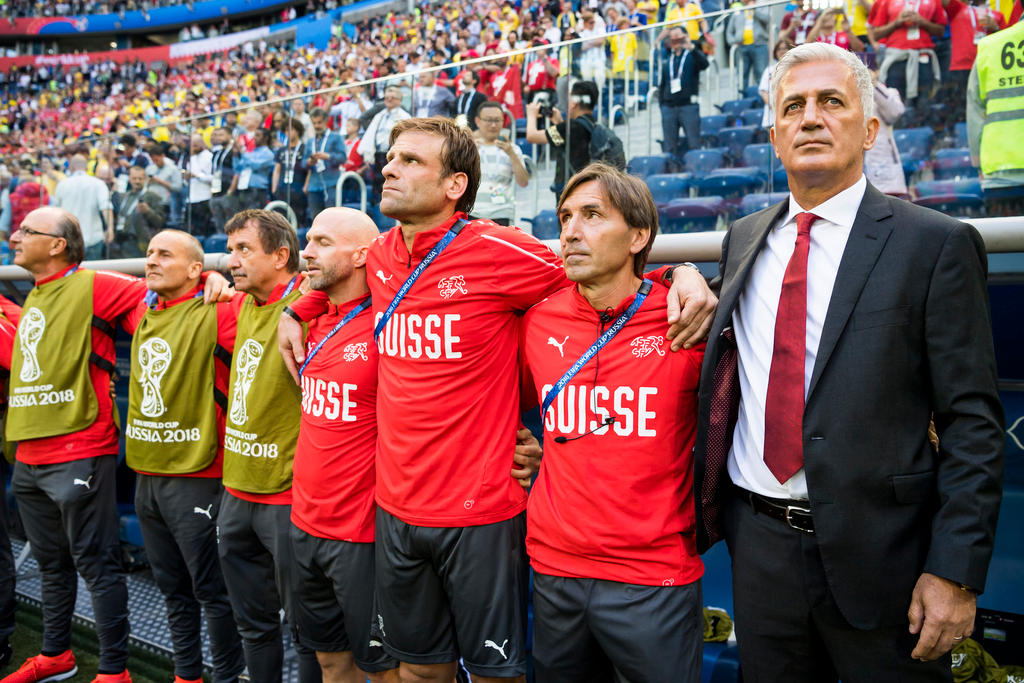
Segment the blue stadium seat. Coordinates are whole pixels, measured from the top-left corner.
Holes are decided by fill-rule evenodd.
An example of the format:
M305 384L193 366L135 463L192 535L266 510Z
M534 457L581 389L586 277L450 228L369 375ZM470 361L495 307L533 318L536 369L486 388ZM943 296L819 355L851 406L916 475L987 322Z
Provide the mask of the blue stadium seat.
M136 514L124 514L119 517L119 534L120 540L133 546L143 547L144 543L138 518Z
M520 150L527 159L532 159L533 153L533 145L524 139L526 138L516 139L516 143Z
M973 194L955 194L953 195L938 195L919 198L914 200L915 204L928 207L950 216L961 218L981 217L984 213L984 201L981 196Z
M669 202L674 199L688 196L691 179L690 174L657 174L646 177L645 181L656 203L660 204Z
M720 146L724 146L728 148L730 157L734 159L739 159L745 147L753 142L754 137L758 129L756 126L739 126L720 129L718 133L718 142Z
M740 125L747 126L761 127L763 119L763 109L752 109L741 112L739 117Z
M722 113L732 116L739 116L741 112L747 111L763 103L759 95L753 97L745 97L740 99L723 102L721 105L717 105Z
M541 240L552 239L558 239L560 234L560 227L556 212L552 209L545 209L538 213L532 220L532 233L536 238Z
M684 164L687 171L691 173L696 177L709 174L713 169L724 167L724 152L720 149L701 149L697 150L690 150L684 156Z
M736 167L727 167L715 169L711 171L710 176L714 176L729 175L734 176L738 175L759 178L761 174L759 169L755 166L738 166Z
M938 180L968 178L978 177L978 169L972 166L969 148L950 148L937 151L935 155L933 165L934 177Z
M774 192L772 193L757 193L745 195L741 200L739 208L738 215L742 217L756 212L769 207L781 201L785 200L788 196L788 192Z
M774 158L774 150L771 144L749 144L743 150L741 157L741 161L743 165L757 168L757 170L767 177L770 173ZM774 164L778 165L777 160Z
M203 244L204 252L207 253L225 253L227 249L227 236L223 234L213 234L206 238Z
M909 184L913 175L919 171L923 165L923 159L915 156L909 153L901 153L900 158L906 182Z
M744 97L753 99L754 98L760 100L760 96L759 87L757 84L753 84L746 87L743 92Z
M972 195L983 196L980 179L976 178L965 178L957 180L943 180L921 181L913 188L918 198L946 195Z
M720 197L717 202L712 202L710 197L702 199L677 199L659 208L659 228L661 232L667 234L706 231L712 231L716 229L719 219L725 212Z
M932 142L934 135L933 129L927 127L913 128L894 130L894 137L897 147L901 154L908 154L918 159L926 159L931 150Z
M708 144L717 144L718 136L718 132L723 128L727 127L731 122L731 116L722 114L703 116L700 118L701 124L701 139Z
M761 191L763 184L762 180L756 176L738 173L734 174L714 174L695 180L694 185L697 196L720 196L731 203L738 207L743 195Z
M770 189L774 192L789 192L788 176L785 169L781 165L772 172L770 182Z
M966 122L957 122L954 127L954 143L955 147L963 148L969 146L967 135L967 126Z
M627 173L641 178L645 178L650 175L663 174L668 173L669 156L664 154L644 156L633 156L627 163Z
M523 138L526 134L526 130L527 122L526 118L515 119L515 129L517 138Z

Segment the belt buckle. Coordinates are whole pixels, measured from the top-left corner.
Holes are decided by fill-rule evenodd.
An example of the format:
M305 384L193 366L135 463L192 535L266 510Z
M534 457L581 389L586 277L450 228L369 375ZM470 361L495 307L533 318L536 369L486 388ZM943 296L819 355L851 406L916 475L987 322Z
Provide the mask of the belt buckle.
M810 534L815 534L813 527L800 526L799 524L794 522L793 512L799 513L810 516L810 511L811 510L795 506L788 505L785 509L785 520L788 526L796 530Z

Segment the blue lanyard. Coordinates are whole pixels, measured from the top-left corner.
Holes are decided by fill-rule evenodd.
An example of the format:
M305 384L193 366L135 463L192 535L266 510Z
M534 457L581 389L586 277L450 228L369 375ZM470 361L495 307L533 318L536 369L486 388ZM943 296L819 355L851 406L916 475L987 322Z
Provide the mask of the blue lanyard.
M298 279L298 275L295 275L289 283L281 296L279 300L283 299L289 295L294 289Z
M152 290L148 290L144 297L144 301L147 307L152 310L155 310L158 302L158 296L156 292ZM195 299L204 297L204 290L200 289L192 298Z
M79 270L80 266L80 264L76 264L70 268L62 277L69 277L74 274Z
M376 341L399 304L423 272L430 264L455 238L467 223L466 219L459 219L422 260L403 284L376 325L374 331L374 340Z
M571 380L598 352L604 346L612 339L633 316L641 306L649 293L651 288L651 282L645 279L641 284L636 296L630 305L563 375L546 395L543 402L541 415L543 419L554 400L560 392Z
M299 370L299 375L302 376L307 366L328 340L332 338L337 332L359 314L371 306L371 299L367 298L366 300L355 307L346 314L317 344L307 356Z

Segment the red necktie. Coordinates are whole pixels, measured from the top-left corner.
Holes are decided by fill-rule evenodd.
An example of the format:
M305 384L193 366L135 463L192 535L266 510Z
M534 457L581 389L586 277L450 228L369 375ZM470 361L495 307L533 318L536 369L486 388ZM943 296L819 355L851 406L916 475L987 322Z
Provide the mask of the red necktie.
M802 424L804 410L807 298L807 267L811 225L820 217L804 212L796 216L798 230L794 250L785 272L775 326L773 352L766 398L764 456L765 464L780 483L788 481L803 465Z
M709 545L721 538L720 521L722 504L726 498L722 493L721 481L728 481L727 459L732 443L734 430L737 418L740 395L738 375L738 356L733 328L729 327L723 331L719 342L722 349L713 374L711 403L706 437L705 464L702 486L699 492L705 530Z

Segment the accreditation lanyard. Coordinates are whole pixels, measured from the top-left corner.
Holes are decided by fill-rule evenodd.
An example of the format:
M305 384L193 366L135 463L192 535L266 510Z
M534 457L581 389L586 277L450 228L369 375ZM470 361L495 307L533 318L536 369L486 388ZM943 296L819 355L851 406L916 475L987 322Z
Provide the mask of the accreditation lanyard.
M147 307L151 310L156 310L159 301L157 293L152 290L148 290L143 299ZM204 297L204 289L199 289L192 298L196 299Z
M321 339L307 356L305 360L299 369L299 375L302 376L307 366L325 344L329 340L343 327L358 315L370 307L372 299L368 298L366 300L355 307L351 310Z
M295 275L291 280L282 294L279 300L283 299L289 295L294 289L297 283L298 275Z
M680 79L681 77L684 65L689 52L684 50L678 63L678 67L674 67L673 63L677 55L672 54L670 57L670 74L672 79Z
M62 277L69 277L77 272L80 267L80 264L76 264L70 268Z
M641 284L636 296L630 305L612 324L579 358L554 385L544 398L541 414L543 419L554 400L560 392L583 367L616 335L633 316L642 305L650 291L651 285L650 280L644 280Z
M376 325L374 331L374 340L376 341L402 300L422 273L432 262L455 238L467 223L466 219L459 219L430 251L417 266L403 284Z

